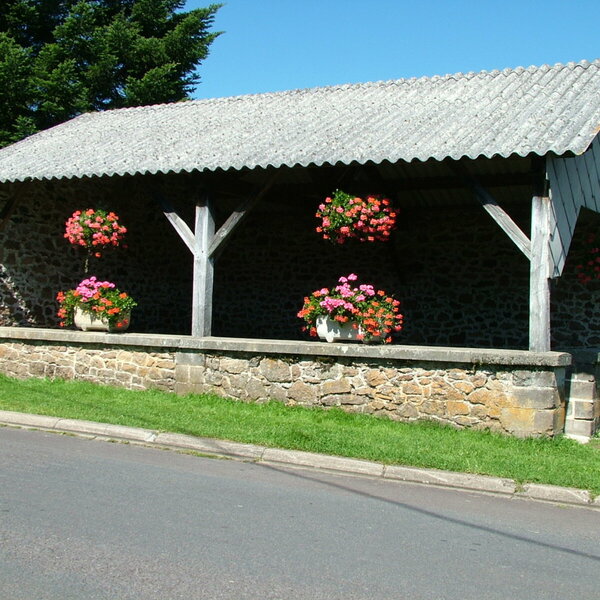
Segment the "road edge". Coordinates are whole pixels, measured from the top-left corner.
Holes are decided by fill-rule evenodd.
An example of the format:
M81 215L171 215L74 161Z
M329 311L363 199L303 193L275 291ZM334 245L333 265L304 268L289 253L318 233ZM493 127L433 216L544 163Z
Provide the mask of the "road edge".
M543 484L528 483L521 485L511 479L491 476L396 465L386 465L366 460L319 454L302 451L272 448L256 445L125 426L0 410L0 425L64 433L102 440L126 442L182 451L189 451L211 456L224 457L264 464L303 468L436 486L524 499L585 507L600 510L600 495L594 498L588 490Z

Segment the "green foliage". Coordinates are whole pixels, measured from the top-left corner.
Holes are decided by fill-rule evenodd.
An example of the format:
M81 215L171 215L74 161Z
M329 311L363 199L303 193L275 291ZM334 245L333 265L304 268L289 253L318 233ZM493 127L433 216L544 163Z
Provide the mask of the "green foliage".
M208 54L210 45L219 34L209 31L220 4L183 13L184 0L5 0L0 13L0 146L4 146L36 131L55 125L83 112L185 100L199 81L196 68Z

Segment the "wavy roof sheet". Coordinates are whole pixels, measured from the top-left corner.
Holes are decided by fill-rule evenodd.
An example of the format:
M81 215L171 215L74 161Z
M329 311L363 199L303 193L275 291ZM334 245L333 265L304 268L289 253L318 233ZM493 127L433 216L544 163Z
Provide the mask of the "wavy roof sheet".
M338 86L167 104L85 114L0 150L0 182L126 174L288 166L420 160L471 157L583 153L598 132L600 123L600 60L568 64Z

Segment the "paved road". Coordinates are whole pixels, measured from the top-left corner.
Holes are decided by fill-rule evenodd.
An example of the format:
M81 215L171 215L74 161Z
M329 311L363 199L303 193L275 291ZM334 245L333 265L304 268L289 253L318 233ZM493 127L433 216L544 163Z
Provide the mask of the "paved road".
M278 599L412 599L587 599L600 597L600 512L583 508L569 508L402 483L261 466L120 444L112 444L41 432L1 428L0 433L0 596L1 600Z

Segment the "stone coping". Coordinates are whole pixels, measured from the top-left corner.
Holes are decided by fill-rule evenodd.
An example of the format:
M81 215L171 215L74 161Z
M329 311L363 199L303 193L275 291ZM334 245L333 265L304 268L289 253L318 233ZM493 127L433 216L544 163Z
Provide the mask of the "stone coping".
M573 360L571 354L564 352L533 352L521 350L464 348L454 347L392 345L378 345L279 340L212 337L197 337L159 334L90 332L56 329L13 327L0 327L0 340L25 341L44 341L57 343L96 344L110 346L130 346L179 350L206 350L263 354L384 359L406 361L450 363L457 364L557 367L569 366Z

